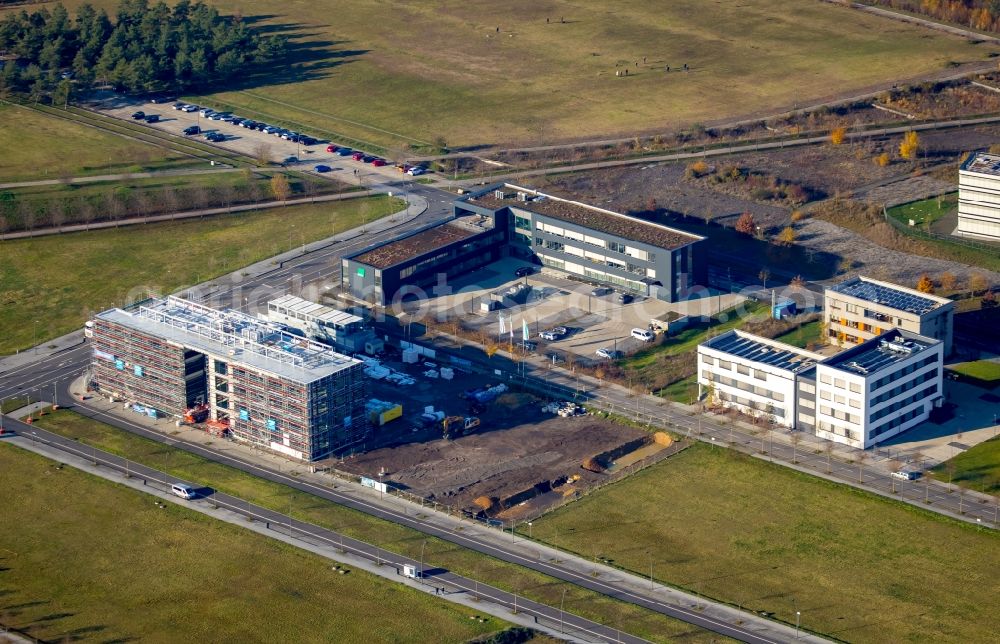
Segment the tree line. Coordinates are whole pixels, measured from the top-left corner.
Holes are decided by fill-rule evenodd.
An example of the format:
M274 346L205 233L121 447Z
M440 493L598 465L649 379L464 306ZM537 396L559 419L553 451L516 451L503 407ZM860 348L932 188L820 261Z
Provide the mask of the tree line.
M918 14L925 15L938 20L967 26L980 31L995 32L1000 32L1000 0L874 0L874 3L896 9Z
M230 80L246 74L248 66L257 66L280 57L288 50L285 36L265 36L247 25L241 15L223 16L215 9L199 1L180 0L171 8L162 1L152 5L146 0L121 0L113 18L104 10L83 3L73 18L61 3L29 13L25 10L8 13L0 23L0 53L6 61L0 74L0 90L30 91L34 95L50 90L68 92L71 86L86 87L96 83L111 84L120 89L136 92L178 91Z

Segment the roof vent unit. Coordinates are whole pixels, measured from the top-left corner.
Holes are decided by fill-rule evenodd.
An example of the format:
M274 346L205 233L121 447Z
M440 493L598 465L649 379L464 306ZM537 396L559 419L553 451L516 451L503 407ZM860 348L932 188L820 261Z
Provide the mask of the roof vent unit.
M898 336L891 342L884 340L880 341L880 348L893 352L906 355L913 353L915 345L912 343Z
M508 197L507 196L506 192L502 189L497 189L494 193L494 197L499 200L504 200Z
M529 201L529 197L527 193L525 192L520 191L518 192L517 193L517 200L521 202L525 202Z
M856 361L852 361L845 364L845 366L865 376L868 372L868 369Z

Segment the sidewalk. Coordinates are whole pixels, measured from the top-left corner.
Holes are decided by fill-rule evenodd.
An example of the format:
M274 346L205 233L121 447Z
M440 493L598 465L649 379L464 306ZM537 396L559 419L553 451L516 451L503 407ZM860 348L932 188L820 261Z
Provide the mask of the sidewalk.
M459 516L390 494L384 495L357 482L328 473L316 472L309 464L293 462L279 456L255 450L234 441L222 441L200 430L187 426L177 427L173 421L165 419L155 420L143 415L124 411L120 404L113 404L99 397L92 397L81 404L96 410L111 413L132 423L150 429L179 442L191 443L264 468L292 476L297 480L320 486L368 504L396 511L430 526L476 540L492 548L515 554L525 560L539 563L606 586L606 593L626 601L643 600L680 609L726 624L738 626L775 641L789 641L795 637L795 626L772 621L758 615L672 588L663 584L602 564L597 564L568 552ZM799 638L807 642L823 642L823 638L800 631ZM71 388L75 395L82 392L82 381L76 380Z

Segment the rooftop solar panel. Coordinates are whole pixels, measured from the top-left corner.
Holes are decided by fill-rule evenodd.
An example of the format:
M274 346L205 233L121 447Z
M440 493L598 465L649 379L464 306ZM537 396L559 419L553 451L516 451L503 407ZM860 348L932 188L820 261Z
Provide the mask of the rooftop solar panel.
M730 332L707 341L704 345L736 357L757 362L784 370L795 371L811 367L816 362L811 356L788 349L778 347Z
M922 315L936 308L940 305L937 301L899 289L895 289L884 285L863 280L855 279L837 285L830 289L835 292L854 297L870 302L919 315Z

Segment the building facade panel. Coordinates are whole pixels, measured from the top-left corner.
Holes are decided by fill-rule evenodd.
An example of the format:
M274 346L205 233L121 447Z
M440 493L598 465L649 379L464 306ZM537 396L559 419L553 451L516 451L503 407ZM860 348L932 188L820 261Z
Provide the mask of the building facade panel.
M959 196L956 235L983 239L993 241L1000 241L1000 156L986 153L972 153L959 168Z

